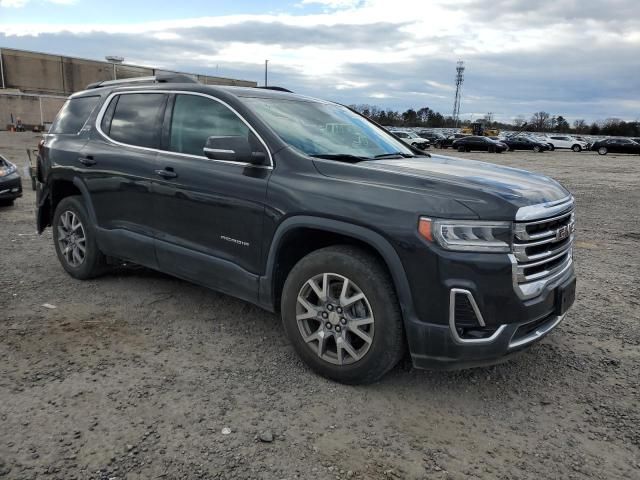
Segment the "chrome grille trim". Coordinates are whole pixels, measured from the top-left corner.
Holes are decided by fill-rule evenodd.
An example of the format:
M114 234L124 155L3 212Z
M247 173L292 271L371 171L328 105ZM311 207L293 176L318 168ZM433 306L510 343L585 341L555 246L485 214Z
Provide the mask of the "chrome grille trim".
M516 221L528 221L542 219L547 219L564 212L573 209L574 200L571 195L560 200L534 205L523 207L519 209L516 215Z
M509 255L512 265L514 289L520 298L528 299L539 295L545 287L553 282L565 273L572 266L572 259L575 225L575 218L573 196L561 201L538 205L524 207L519 210L516 219L526 217L531 219L527 221L517 221L514 225L514 232L513 253ZM550 214L544 218L533 218L535 212L539 213L544 212ZM519 213L525 209L525 214Z

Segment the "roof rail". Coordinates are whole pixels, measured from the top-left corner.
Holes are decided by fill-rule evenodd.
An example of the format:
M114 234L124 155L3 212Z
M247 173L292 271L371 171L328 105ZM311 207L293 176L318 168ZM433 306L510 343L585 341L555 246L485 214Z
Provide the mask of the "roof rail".
M87 85L86 89L92 89L110 86L117 86L142 83L200 83L192 77L184 74L169 74L161 73L154 76L138 77L116 80L109 80L97 82Z
M283 87L275 86L258 86L254 88L259 88L264 89L278 91L291 93L295 93L294 92L290 90Z

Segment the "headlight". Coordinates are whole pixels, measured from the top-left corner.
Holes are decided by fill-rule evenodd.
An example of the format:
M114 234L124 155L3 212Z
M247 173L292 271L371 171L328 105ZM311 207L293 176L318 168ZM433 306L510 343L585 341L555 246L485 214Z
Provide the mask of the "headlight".
M9 175L13 173L17 170L16 166L12 164L7 165L9 166L0 166L0 177L8 176Z
M512 244L512 222L473 221L432 219L421 217L418 228L420 235L429 241L435 242L445 249L457 251L488 252L492 253L511 252Z

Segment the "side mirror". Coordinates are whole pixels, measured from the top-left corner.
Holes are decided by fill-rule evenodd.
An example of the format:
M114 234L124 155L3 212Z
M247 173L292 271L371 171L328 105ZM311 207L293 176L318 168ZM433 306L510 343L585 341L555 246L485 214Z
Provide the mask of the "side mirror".
M247 163L260 165L265 163L266 157L263 152L253 152L250 144L247 138L243 136L210 136L207 140L203 150L206 157L210 159Z

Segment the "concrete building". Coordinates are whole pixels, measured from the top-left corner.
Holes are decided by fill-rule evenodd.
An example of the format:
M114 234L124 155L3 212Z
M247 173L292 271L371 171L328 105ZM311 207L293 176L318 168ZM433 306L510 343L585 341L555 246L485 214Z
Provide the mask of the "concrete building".
M84 89L88 84L100 81L145 76L152 76L158 73L185 73L127 64L121 64L11 49L1 48L0 53L0 129L5 129L19 118L26 127L47 125L52 122L67 96ZM244 80L193 74L189 74L205 85L217 85L257 86L256 82Z

